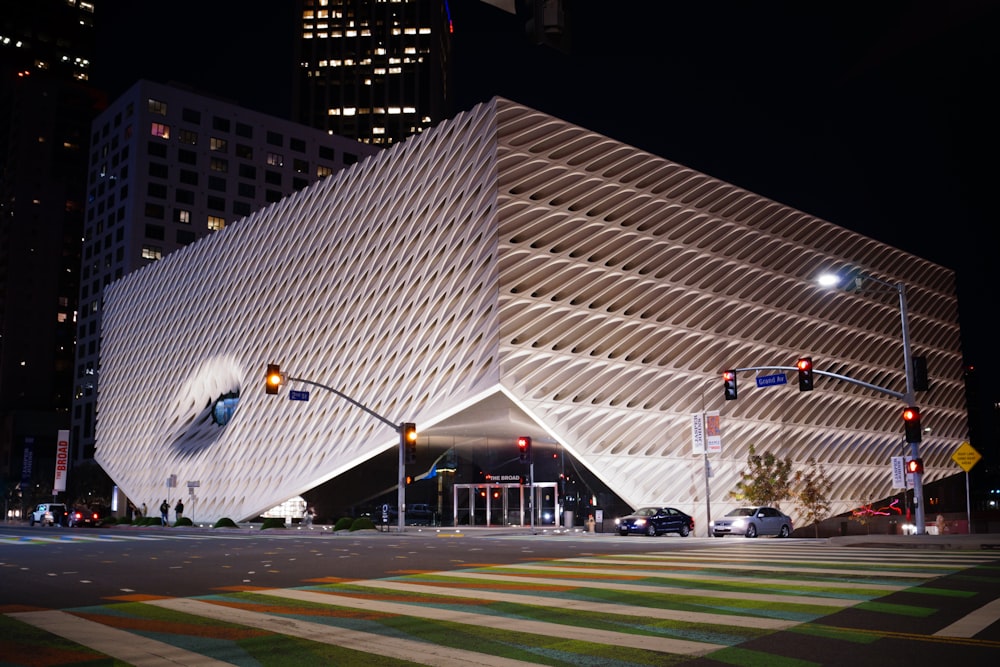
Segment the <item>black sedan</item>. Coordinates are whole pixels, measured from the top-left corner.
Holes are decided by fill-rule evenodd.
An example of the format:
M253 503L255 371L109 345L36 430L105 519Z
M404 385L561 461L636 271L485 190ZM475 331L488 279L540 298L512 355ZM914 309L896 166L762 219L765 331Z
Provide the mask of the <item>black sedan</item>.
M86 508L72 508L69 513L67 525L71 527L78 526L96 526L101 523L100 514L96 511Z
M675 508L669 507L642 507L632 514L616 519L616 526L619 534L623 536L633 533L655 536L667 533L677 533L684 538L694 530L694 519L689 515Z

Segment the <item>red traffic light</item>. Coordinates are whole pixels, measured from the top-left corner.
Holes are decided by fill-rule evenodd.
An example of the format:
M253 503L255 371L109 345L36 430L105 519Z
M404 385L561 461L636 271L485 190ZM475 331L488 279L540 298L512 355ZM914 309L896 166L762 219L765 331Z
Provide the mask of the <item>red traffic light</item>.
M803 357L798 359L796 366L798 371L799 391L811 391L813 388L813 369L811 357Z
M904 408L902 415L904 421L906 441L910 443L917 443L921 441L922 437L922 433L919 410L914 406Z
M265 388L266 394L272 395L277 394L280 387L284 380L284 378L280 370L280 366L276 364L268 364L265 377Z
M522 436L517 438L517 444L519 456L519 461L522 463L526 463L530 462L531 444L531 438L526 436Z
M731 370L725 370L722 375L724 382L724 394L725 400L735 400L737 397L737 383L735 371Z

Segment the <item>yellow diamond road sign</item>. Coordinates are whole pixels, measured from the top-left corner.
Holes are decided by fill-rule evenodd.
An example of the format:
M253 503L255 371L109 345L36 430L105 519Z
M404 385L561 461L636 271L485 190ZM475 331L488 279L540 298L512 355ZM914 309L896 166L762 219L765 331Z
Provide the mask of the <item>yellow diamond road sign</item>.
M967 473L971 470L981 457L977 450L973 448L969 442L963 442L953 454L951 458Z

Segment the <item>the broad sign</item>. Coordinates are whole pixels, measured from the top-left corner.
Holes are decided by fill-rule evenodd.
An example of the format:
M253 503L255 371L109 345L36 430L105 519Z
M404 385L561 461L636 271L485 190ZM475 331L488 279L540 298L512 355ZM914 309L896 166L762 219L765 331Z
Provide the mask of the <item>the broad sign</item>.
M787 379L784 373L779 374L760 376L756 376L756 383L757 387L763 387L779 385L783 385L787 383Z

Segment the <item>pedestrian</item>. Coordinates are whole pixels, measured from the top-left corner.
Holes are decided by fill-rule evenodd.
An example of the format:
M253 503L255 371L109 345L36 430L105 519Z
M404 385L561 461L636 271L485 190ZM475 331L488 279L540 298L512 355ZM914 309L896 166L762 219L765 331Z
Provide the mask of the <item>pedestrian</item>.
M305 510L302 521L303 525L307 526L311 526L313 523L313 518L316 513L314 508L310 506Z
M180 522L183 516L184 509L184 505L181 499L178 499L174 509L176 517L175 524Z
M166 526L168 525L169 518L168 515L170 507L167 499L164 499L160 506L161 520L161 525Z
M143 517L147 517L148 515L147 506L145 502L142 504L141 511L141 516Z

